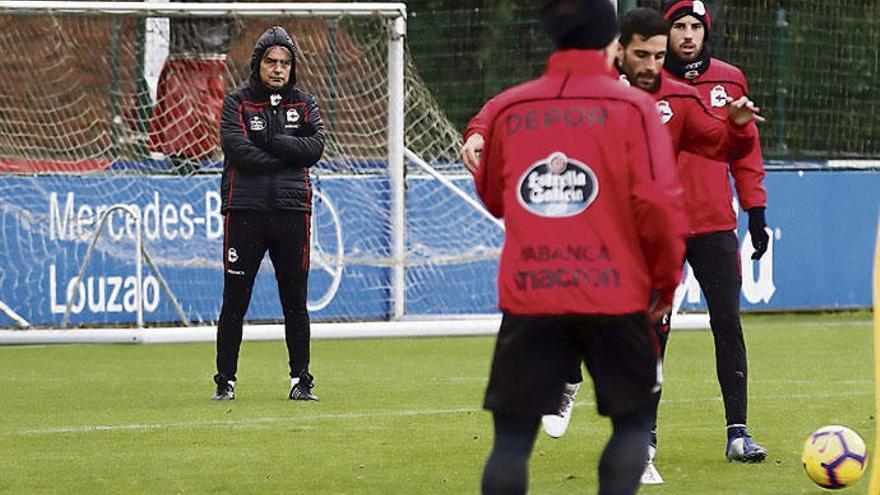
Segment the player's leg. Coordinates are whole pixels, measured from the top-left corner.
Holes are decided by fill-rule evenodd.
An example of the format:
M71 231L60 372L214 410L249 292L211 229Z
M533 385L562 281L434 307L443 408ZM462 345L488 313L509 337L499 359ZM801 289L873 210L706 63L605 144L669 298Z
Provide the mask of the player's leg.
M561 405L558 411L553 414L547 414L542 416L542 423L544 431L550 436L554 438L558 438L564 435L567 430L571 419L576 398L583 380L583 375L581 369L582 360L579 356L571 363L566 381L561 397Z
M716 369L724 400L725 411L728 424L745 423L747 414L747 362L745 345L740 322L739 307L741 280L737 238L733 232L720 232L696 237L688 241L688 260L706 298L715 345Z
M687 240L687 258L706 298L715 346L716 370L722 393L728 429L728 439L726 455L728 459L749 462L761 462L767 455L766 449L754 443L746 430L748 393L747 388L748 378L747 355L740 318L740 297L742 282L738 249L738 239L733 231L703 235Z
M653 409L649 404L644 404L637 410L632 412L611 417L613 432L601 456L599 465L600 495L627 495L635 493L641 480L647 457L645 449L646 442L649 437L650 426L653 421Z
M486 462L481 483L483 494L526 494L528 479L528 464L537 434L538 424L538 417L526 418L506 415L502 413L494 413L493 418L495 435L492 450Z
M648 444L648 461L640 480L642 484L661 484L665 483L654 462L658 446L657 435L657 420L662 389L652 396L650 405L654 419ZM671 320L671 313L667 313L654 327L657 341L658 351L661 362L665 359L665 351L668 340Z
M528 475L528 462L541 417L558 409L561 393L568 371L568 365L574 357L569 337L561 328L561 319L552 317L526 317L504 313L497 340L483 407L492 411L495 419L496 437L484 470L482 487L485 494L525 493Z
M588 370L593 378L599 414L612 417L613 433L600 460L599 473L599 494L633 494L637 489L647 461L647 447L654 418L653 399L660 389L659 376L659 355L653 329L649 327L644 312L610 317L585 317L576 336Z
M223 252L224 274L223 298L216 339L216 361L217 373L214 378L217 388L214 400L233 400L239 354L242 337L243 320L249 306L255 278L266 249L263 235L265 226L263 216L258 213L232 210L226 214L224 228L224 248Z
M272 217L272 235L269 245L269 253L275 272L284 319L286 344L288 352L291 386L289 397L294 400L317 400L317 396L311 391L314 385L314 377L309 373L310 353L310 321L307 309L307 293L309 262L309 232L310 226L309 213L291 211L275 213Z

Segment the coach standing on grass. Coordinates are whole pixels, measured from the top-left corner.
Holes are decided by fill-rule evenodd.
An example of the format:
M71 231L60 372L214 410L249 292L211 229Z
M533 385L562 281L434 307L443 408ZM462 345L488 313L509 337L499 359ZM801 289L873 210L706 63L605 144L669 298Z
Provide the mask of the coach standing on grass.
M306 306L310 232L311 192L308 171L322 156L325 140L324 127L315 97L296 88L297 51L293 41L283 28L274 25L258 39L251 58L251 76L243 86L226 95L223 102L220 131L222 148L225 154L221 188L222 211L225 216L223 257L224 269L223 301L218 328L214 400L230 400L235 398L235 386L243 322L249 303L255 278L267 249L275 271L283 313L291 382L289 398L293 400L318 400L312 392L314 378L309 372L310 348L310 322Z
M706 298L715 346L716 368L724 402L727 427L726 457L729 461L762 462L767 455L767 450L753 441L747 430L747 356L740 318L740 299L742 283L736 226L736 213L732 207L733 195L729 182L732 174L740 205L749 215L749 231L754 251L751 258L758 261L766 251L769 237L766 232L765 212L767 196L763 183L765 173L760 145L756 135L753 149L746 157L727 162L685 151L679 155L678 162L690 227L687 242L687 258ZM719 115L725 115L728 99L749 94L744 75L738 68L712 57L706 43L711 27L709 11L701 1L679 0L664 2L664 16L671 24L668 54L665 61L665 71L677 80L693 86L710 109Z
M528 464L542 415L556 412L571 361L583 357L594 381L599 413L611 417L613 432L599 462L599 494L635 494L647 457L647 443L653 419L651 401L659 389L657 349L649 331L649 321L668 311L679 279L684 250L680 191L669 141L649 96L620 84L610 73L617 31L614 8L608 0L555 0L543 7L541 17L557 45L543 76L503 92L487 119L486 145L475 179L478 194L492 215L505 218L506 236L499 269L499 305L503 313L484 405L492 411L495 428L494 446L485 466L482 484L484 494L514 494L526 492ZM535 253L561 253L542 257Z

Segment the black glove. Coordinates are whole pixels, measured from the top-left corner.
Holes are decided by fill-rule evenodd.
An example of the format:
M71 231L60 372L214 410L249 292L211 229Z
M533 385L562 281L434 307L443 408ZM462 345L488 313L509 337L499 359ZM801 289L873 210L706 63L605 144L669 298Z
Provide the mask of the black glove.
M262 115L267 123L263 129L248 129L248 138L256 145L267 151L278 128L277 116L274 113L270 112Z
M760 260L767 250L769 240L769 236L765 230L766 224L764 207L753 207L748 210L749 220L749 231L751 235L752 244L754 248L754 252L751 257L754 260Z

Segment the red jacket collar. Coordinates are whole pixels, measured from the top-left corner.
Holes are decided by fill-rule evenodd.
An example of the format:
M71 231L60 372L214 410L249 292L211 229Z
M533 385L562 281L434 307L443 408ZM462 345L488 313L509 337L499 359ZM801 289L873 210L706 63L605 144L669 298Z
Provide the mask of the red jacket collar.
M545 74L549 75L565 73L594 73L603 74L614 76L614 68L608 66L606 60L606 53L600 50L568 49L555 51L549 57Z

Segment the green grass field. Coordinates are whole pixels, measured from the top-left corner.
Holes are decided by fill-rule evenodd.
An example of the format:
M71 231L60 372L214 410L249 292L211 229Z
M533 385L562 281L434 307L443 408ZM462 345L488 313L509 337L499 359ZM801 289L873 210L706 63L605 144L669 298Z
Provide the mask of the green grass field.
M492 437L490 415L480 409L494 338L486 337L321 341L313 342L313 366L320 403L287 401L286 354L282 342L244 342L235 402L211 402L214 344L0 347L0 493L232 493L363 494L478 494L479 480ZM768 461L760 465L728 464L724 459L724 419L715 376L711 334L704 331L681 331L671 335L666 364L666 384L660 410L660 444L657 465L667 484L641 488L645 494L823 494L802 473L799 450L810 431L825 424L845 424L861 434L873 452L872 328L869 313L840 314L747 316L744 321L750 358L750 424L753 435L771 451ZM609 431L607 421L596 414L590 391L581 392L568 435L556 441L541 433L530 466L530 494L596 493L596 459ZM865 493L868 474L855 487L844 492Z

